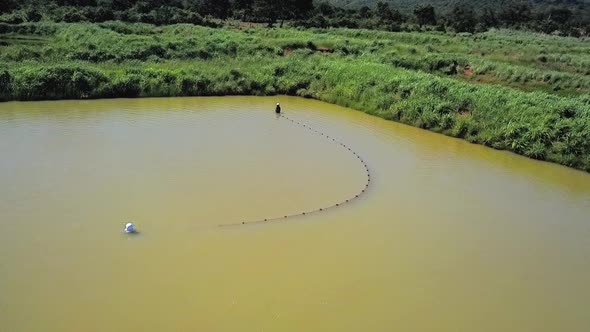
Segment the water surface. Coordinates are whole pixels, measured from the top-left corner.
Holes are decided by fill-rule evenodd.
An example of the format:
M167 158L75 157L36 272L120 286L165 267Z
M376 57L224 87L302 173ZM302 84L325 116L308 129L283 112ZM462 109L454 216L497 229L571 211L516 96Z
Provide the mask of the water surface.
M368 162L373 184L362 198L337 209L276 223L225 228L217 225L305 211L331 205L357 192L367 179L354 156L334 143L274 116L275 98L225 97L14 103L0 103L0 331L495 331L589 331L590 323L590 176L586 173L493 150L320 102L286 97L277 98L288 115L348 144ZM132 237L120 233L126 221L134 221L141 233Z

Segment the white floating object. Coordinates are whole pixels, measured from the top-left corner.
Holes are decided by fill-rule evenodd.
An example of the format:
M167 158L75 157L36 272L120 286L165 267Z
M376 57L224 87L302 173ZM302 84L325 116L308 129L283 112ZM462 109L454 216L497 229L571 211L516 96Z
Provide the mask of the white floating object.
M125 226L125 232L128 233L133 233L135 232L134 225L133 223L127 223Z

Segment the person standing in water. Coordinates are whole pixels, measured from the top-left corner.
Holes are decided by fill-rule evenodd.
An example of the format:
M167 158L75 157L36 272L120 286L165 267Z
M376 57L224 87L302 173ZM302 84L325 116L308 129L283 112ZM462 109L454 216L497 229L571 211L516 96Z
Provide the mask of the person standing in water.
M282 113L281 112L281 108L280 103L277 103L276 105L275 112L278 114Z

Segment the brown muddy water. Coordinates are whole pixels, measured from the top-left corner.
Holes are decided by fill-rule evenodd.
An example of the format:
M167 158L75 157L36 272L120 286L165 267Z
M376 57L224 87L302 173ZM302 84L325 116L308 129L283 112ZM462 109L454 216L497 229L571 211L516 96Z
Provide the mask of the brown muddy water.
M320 102L286 97L224 97L13 103L0 103L0 331L495 331L590 331L590 174L497 151ZM364 169L348 150L321 136L274 115L274 102L281 101L285 114L347 144L365 160L371 173L371 187L356 200L326 211L276 222L230 227L217 225L298 213L330 206L357 193L367 180ZM140 233L133 236L122 234L123 224L133 220Z

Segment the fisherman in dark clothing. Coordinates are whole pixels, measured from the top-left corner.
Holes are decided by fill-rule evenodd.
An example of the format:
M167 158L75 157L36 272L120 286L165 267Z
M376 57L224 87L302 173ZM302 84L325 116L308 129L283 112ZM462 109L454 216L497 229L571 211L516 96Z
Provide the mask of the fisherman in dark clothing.
M278 114L282 113L281 112L281 108L280 103L277 103L276 105L275 112Z

